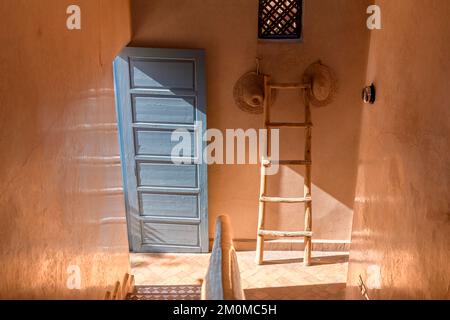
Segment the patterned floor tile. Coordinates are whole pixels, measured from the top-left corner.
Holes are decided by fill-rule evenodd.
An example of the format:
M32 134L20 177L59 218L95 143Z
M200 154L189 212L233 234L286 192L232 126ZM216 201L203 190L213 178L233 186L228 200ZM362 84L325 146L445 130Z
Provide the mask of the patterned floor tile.
M150 286L135 286L135 291L127 296L127 300L199 300L201 287L200 285L182 285L160 286Z

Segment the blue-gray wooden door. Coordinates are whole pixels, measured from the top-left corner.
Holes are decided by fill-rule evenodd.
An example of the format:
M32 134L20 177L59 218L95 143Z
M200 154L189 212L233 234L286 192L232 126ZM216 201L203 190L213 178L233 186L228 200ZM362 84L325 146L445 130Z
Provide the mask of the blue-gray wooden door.
M124 49L114 61L114 71L117 109L127 215L127 220L130 248L131 252L208 252L207 164L195 162L181 164L174 162L171 156L172 149L177 142L171 137L174 129L184 129L194 137L194 130L203 137L203 132L198 132L200 126L204 132L206 126L206 109L204 51L200 50L133 48L128 47ZM201 139L192 138L193 150L203 150L205 142ZM194 160L196 151L188 158Z

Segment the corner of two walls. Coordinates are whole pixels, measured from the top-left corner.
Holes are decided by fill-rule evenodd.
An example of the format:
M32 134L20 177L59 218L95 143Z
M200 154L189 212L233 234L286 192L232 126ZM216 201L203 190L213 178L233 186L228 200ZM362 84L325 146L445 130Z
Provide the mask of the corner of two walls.
M129 271L128 246L121 178L114 100L112 61L115 56L129 41L131 36L130 5L129 0L82 0L78 1L54 0L29 1L3 0L0 5L0 19L5 27L0 32L0 40L4 48L0 51L1 69L0 87L1 113L0 117L2 161L0 172L0 227L1 239L0 246L2 270L0 282L0 298L17 299L102 299L107 291ZM72 3L81 7L81 30L66 30L66 9ZM79 270L80 289L69 290L77 286Z

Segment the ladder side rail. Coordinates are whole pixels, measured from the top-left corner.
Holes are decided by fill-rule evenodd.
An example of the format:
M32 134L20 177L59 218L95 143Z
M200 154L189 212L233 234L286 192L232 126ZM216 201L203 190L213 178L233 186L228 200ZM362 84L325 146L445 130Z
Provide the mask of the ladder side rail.
M311 153L312 137L312 128L308 126L305 130L305 136L306 140L305 145L304 158L309 164L305 165L304 188L304 198L311 198L311 190L312 186L311 177L311 167L312 157ZM304 204L305 213L304 218L304 230L308 232L312 232L312 201L309 201ZM311 263L312 239L311 236L304 236L304 257L303 262L305 266L309 266ZM306 88L304 91L305 109L305 123L311 123L311 114L309 96Z
M256 255L256 260L257 264L262 264L263 260L264 252L264 235L260 234L260 230L264 229L265 221L265 209L266 203L261 199L265 196L266 190L266 167L264 163L270 151L270 137L266 123L270 122L270 112L271 90L269 83L270 77L266 75L264 77L264 94L265 94L263 107L264 111L264 128L266 131L260 144L261 156L260 186L259 195L258 222L257 232Z

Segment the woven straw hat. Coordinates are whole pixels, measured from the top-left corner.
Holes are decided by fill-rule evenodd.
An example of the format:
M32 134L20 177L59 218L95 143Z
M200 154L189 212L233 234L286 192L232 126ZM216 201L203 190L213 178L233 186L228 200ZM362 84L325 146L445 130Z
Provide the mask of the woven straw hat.
M243 75L236 83L233 90L233 94L236 105L241 109L246 112L256 114L260 114L263 112L264 94L264 76L255 72L250 72Z
M325 106L329 104L333 101L337 91L337 83L336 78L333 71L327 66L318 61L308 66L303 75L303 83L311 83L311 89L307 91L308 93L311 104L317 107Z

